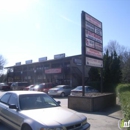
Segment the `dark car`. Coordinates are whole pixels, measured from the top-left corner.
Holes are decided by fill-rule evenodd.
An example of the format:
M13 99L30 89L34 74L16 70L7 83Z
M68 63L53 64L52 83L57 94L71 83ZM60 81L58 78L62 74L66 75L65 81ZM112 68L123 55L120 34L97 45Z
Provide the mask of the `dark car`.
M27 82L13 82L11 85L11 90L22 90L27 86L30 84Z
M78 86L74 89L72 89L70 95L75 96L81 94L82 94L82 86ZM94 88L89 86L85 86L85 93L97 93L99 91L95 89Z
M70 93L73 88L68 85L57 85L57 86L49 90L48 93L50 96L59 96L64 97L70 95Z
M0 83L0 90L6 90L4 91L9 90L10 90L10 86L8 84L4 83Z
M42 83L38 85L35 85L33 88L29 89L35 91L39 91L43 92L48 93L49 89L50 89L55 86L51 83Z

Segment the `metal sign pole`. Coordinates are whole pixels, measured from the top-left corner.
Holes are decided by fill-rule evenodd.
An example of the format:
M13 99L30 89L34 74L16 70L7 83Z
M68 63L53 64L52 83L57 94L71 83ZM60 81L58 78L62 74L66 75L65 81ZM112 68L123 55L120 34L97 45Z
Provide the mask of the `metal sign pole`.
M85 30L85 25L84 21L85 23L84 16L85 14L82 10L81 19L81 37L82 49L81 47L82 51L81 49L82 53L82 88L83 92L82 90L82 96L85 96L85 89L84 85L85 79L85 32L84 34Z

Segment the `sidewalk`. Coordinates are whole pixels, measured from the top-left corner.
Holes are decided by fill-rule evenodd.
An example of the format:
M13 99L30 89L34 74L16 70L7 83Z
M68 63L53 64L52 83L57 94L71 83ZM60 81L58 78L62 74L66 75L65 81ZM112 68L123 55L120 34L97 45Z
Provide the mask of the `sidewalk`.
M89 123L91 124L91 129L89 130L119 130L118 126L118 122L122 117L122 113L119 106L115 106L115 107L107 109L101 112L95 112L91 113L79 112L83 114L87 117Z
M84 112L79 112L83 114L87 117L88 122L92 125L91 126L90 130L119 130L118 125L118 121L123 118L123 116L118 100L117 101L117 105L113 107L109 108L99 112L94 112L90 113Z

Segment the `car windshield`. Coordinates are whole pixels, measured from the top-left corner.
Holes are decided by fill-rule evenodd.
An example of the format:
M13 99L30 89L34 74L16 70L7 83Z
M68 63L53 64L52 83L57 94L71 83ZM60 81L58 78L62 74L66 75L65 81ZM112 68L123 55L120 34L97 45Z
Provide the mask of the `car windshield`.
M79 86L74 89L78 90L82 90L82 86Z
M38 85L36 85L32 88L37 89L41 87Z
M23 110L25 110L38 109L45 108L55 107L59 106L54 99L53 99L49 96L45 94L27 94L25 95L20 95L19 97L20 109Z
M4 83L0 83L0 86L6 86L8 84Z
M55 87L57 88L63 88L63 85L59 85L57 86Z
M82 86L79 86L74 89L76 90L82 90ZM88 86L85 86L85 89L88 89ZM90 87L89 86L89 88L90 88Z

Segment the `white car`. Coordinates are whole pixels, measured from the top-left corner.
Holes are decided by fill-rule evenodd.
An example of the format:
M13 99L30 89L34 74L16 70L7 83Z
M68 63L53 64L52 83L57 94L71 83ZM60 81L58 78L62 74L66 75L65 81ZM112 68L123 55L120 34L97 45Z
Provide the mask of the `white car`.
M66 108L62 108L59 104L59 102L57 102L52 98L48 95L42 92L28 91L7 91L9 92L4 92L0 99L0 120L17 130L90 130L90 125L91 124L87 123L87 118L83 115L76 112L70 109Z

